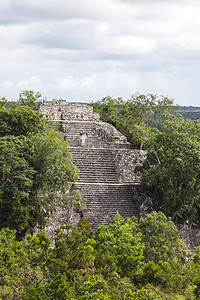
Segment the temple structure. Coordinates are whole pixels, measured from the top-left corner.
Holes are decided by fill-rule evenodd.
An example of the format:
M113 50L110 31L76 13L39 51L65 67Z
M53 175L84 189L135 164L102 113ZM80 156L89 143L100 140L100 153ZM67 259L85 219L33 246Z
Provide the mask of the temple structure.
M64 102L54 101L45 101L39 103L36 108L49 119L58 123L60 129L64 132L65 140L69 143L71 151L73 155L75 164L79 170L79 180L78 185L86 200L87 205L87 209L81 212L65 210L59 202L57 202L56 211L52 219L49 227L45 229L50 238L55 228L68 223L74 224L78 222L82 216L86 217L94 230L101 224L108 224L110 219L114 217L117 211L124 217L129 217L134 216L139 217L151 211L151 198L146 195L140 186L140 180L134 172L135 166L139 163L141 159L145 159L145 152L142 153L127 142L126 138L111 125L100 121L99 114L93 112L93 108L85 103ZM178 226L180 237L189 248L192 249L200 244L200 229L191 229L188 225Z
M55 102L57 101L49 102L45 101L38 104L37 109L49 119L58 123L60 130L64 132L65 136L65 140L69 143L71 152L74 158L74 164L79 168L79 180L78 184L81 191L86 199L87 205L87 209L80 214L87 218L93 229L97 228L99 224L108 224L110 219L114 217L117 211L124 217L139 216L145 212L145 198L140 188L139 179L133 171L140 158L146 154L134 148L121 133L117 131L115 127L107 123L100 121L99 114L93 112L93 108L85 103ZM65 211L58 206L56 214L52 223L54 227L62 225L66 222L67 215ZM75 211L71 217L71 223L77 222L80 216Z

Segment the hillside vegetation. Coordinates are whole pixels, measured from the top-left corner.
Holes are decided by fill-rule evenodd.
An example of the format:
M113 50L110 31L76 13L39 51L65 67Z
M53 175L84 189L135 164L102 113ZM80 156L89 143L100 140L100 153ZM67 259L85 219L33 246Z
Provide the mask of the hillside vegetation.
M200 107L186 106L181 106L176 108L175 113L179 113L180 114L184 116L182 117L193 120L197 120L200 119Z
M76 226L67 225L56 230L55 244L52 245L50 240L44 232L40 231L36 236L32 235L35 227L44 228L55 208L55 200L59 196L66 208L74 206L81 210L85 204L79 192L76 188L70 198L65 195L78 178L77 168L73 164L68 144L54 125L33 109L35 103L41 99L41 94L30 91L22 91L17 102L9 102L3 97L0 102L0 299L51 300L57 299L66 300L86 299L96 300L127 299L140 300L187 300L200 299L200 248L196 248L196 253L192 258L178 236L176 227L172 221L199 223L200 122L185 119L180 115L174 115L173 101L165 97L158 98L152 95L133 98L127 102L120 99L105 98L93 105L96 111L100 112L102 120L113 123L137 148L147 150L147 159L136 171L142 175L142 184L154 194L154 206L156 211L139 220L134 217L124 219L117 213L108 226L101 226L94 232L84 217Z
M109 225L99 227L95 232L91 230L86 219L82 219L77 226L66 226L56 230L55 244L52 248L49 238L42 231L35 236L30 236L20 241L16 241L15 231L5 228L0 231L0 293L1 299L53 299L59 299L63 300L74 299L120 299L151 300L155 299L184 300L200 299L200 249L196 249L196 254L192 259L186 254L186 250L178 237L176 228L172 221L162 213L154 212L141 219L139 223L135 217L123 219L118 213Z

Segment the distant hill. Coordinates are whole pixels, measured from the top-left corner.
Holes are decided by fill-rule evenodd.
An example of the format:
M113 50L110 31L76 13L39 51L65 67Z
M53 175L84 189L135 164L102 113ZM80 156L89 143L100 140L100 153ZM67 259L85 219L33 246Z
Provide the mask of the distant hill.
M180 106L176 109L175 113L179 113L179 114L183 115L183 117L188 119L195 120L200 119L200 107L190 106Z

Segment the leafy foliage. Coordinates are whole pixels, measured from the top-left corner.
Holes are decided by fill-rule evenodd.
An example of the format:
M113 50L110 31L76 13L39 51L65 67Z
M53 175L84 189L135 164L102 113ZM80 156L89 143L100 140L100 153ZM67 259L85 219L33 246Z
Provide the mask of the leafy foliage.
M8 226L13 229L16 228L19 235L23 234L29 229L33 228L37 225L44 227L49 217L54 210L54 200L59 197L62 201L66 202L66 205L70 204L67 199L66 193L71 188L71 183L77 179L77 169L73 164L72 157L68 145L61 137L58 133L50 131L44 135L38 134L28 138L23 136L19 137L10 136L4 137L0 139L0 180L1 190L0 203L1 211L0 228Z
M13 107L8 108L10 109L4 107L0 108L0 137L11 135L19 136L20 135L25 135L25 136L34 134L43 131L46 122L42 115L37 111L35 111L30 108L26 106L22 107L14 103Z
M26 293L26 289L28 289L37 285L44 285L46 281L45 277L44 277L42 268L40 265L46 256L49 249L50 242L47 236L42 233L38 234L37 237L33 237L29 236L28 240L24 240L20 242L16 240L15 236L15 232L8 229L2 229L0 233L0 295L1 299L23 299Z
M108 96L96 102L92 102L91 106L92 105L95 111L99 112L102 120L103 121L110 123L116 127L119 131L127 137L130 142L137 146L143 147L143 144L145 147L149 139L148 137L152 137L154 135L154 131L157 132L157 127L160 123L164 115L171 113L174 109L173 100L169 99L166 97L149 94L149 95L132 96L129 100L125 101L121 98L114 99Z
M179 300L198 299L200 278L199 249L193 259L188 259L183 262L175 263L176 258L169 251L171 238L163 239L162 234L166 233L167 228L172 229L174 225L161 215L154 212L146 217L146 223L152 228L151 239L158 240L152 247L157 252L159 257L163 257L165 261L157 259L148 253L148 233L144 236L144 218L139 222L134 218L123 219L118 213L109 226L100 226L96 232L92 231L86 219L79 222L77 226L64 226L56 231L55 246L51 245L49 238L42 231L35 236L27 236L25 240L17 241L13 230L5 229L0 230L0 298L5 299L86 299L110 299L156 300L160 299ZM180 242L175 231L173 233L174 241L172 247ZM153 237L153 228L160 228L161 238L157 236L158 230ZM130 258L130 266L127 265Z
M177 228L171 220L171 219L166 217L162 212L155 212L155 211L143 218L141 216L138 226L139 230L142 234L142 241L145 246L144 254L146 262L150 261L154 261L156 263L159 261L165 261L169 262L173 264L177 263L183 265L185 262L186 253L186 248L180 240L178 236Z
M91 104L95 110L99 112L102 119L103 120L112 124L128 138L128 140L142 149L144 147L147 152L147 159L141 162L140 166L135 169L141 177L141 184L152 193L154 209L163 211L166 215L172 217L173 221L181 223L187 222L200 224L200 124L199 120L194 121L183 118L180 114L173 115L174 111L173 101L163 96L159 97L155 95L141 95L137 97L132 97L127 102L120 98L116 99L109 97L104 98L100 101Z
M113 219L110 225L104 226L100 226L95 233L95 240L97 241L95 245L98 255L105 253L109 254L106 258L115 263L117 268L120 275L124 277L126 276L130 278L133 278L139 267L143 257L143 246L141 242L141 233L137 232L137 222L135 217L123 219L118 213ZM96 263L101 268L101 262L97 260Z
M73 184L78 178L77 168L73 165L73 159L69 149L68 143L64 140L62 135L52 124L47 122L41 114L30 107L41 95L30 91L24 91L20 96L20 103L11 103L6 109L3 104L0 109L0 228L8 227L17 230L18 237L23 236L27 230L32 230L35 226L44 227L47 223L50 216L55 211L55 199L59 198L66 208L72 208L75 204L80 210L84 204L82 196L78 190L73 188L72 195L67 196ZM1 102L5 103L4 98Z
M167 215L172 217L174 221L183 222L187 220L199 223L199 215L200 183L200 122L198 121L185 120L180 114L175 116L170 116L164 123L161 131L157 134L154 142L149 149L146 160L140 170L142 173L142 183L151 189L155 198L154 204L156 209L161 209Z
M7 137L0 139L0 184L1 188L0 203L0 212L1 216L0 221L0 228L9 227L13 229L17 229L19 234L23 233L27 230L29 221L30 208L29 197L30 190L33 184L34 169L29 166L27 162L20 154L20 150L22 150L19 139L12 136Z
M67 199L67 192L71 189L72 183L78 179L76 166L73 164L73 160L67 142L63 140L62 136L59 132L51 131L52 130L45 132L45 135L37 134L28 139L23 152L29 164L36 172L34 176L34 180L30 196L33 201L32 207L34 211L34 221L40 225L44 226L49 216L54 210L54 200L59 197L65 205L66 207L71 204L68 197Z
M39 92L35 92L31 90L26 90L22 91L19 95L18 103L23 106L27 106L31 108L34 108L37 103L42 100L43 100L42 98L42 94Z

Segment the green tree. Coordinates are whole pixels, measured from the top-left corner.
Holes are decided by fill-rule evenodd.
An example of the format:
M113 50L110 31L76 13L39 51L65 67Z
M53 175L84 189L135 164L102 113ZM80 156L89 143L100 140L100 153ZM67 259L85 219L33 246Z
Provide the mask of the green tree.
M33 185L33 177L35 172L21 155L23 151L23 147L19 138L11 136L7 136L9 137L0 138L0 187L1 191L0 200L0 228L9 227L12 229L17 229L19 235L24 233L28 227L30 211L29 196L31 189Z
M57 230L57 235L55 241L55 246L50 255L47 264L52 275L50 284L48 286L52 296L57 297L57 291L63 291L60 295L60 299L71 299L69 293L74 293L72 298L81 299L141 299L142 295L147 297L143 299L154 299L148 291L143 289L140 291L136 289L132 291L133 286L130 282L127 284L128 278L125 283L121 281L119 273L123 276L133 276L138 269L142 258L142 253L143 247L140 242L141 234L136 233L136 218L124 220L121 216L117 215L114 219L110 228L106 226L100 226L96 232L92 231L86 219L82 219L77 226L65 226ZM128 270L124 270L127 266Z
M84 218L75 226L68 225L56 230L55 246L52 250L46 265L50 272L51 276L49 283L46 287L47 293L53 297L49 299L55 299L57 296L60 299L79 299L79 295L83 295L83 293L90 287L86 288L86 282L90 280L94 280L89 276L93 276L94 268L94 250L91 245L91 241L93 238L94 232L90 229L91 225Z
M68 143L64 140L62 135L52 123L45 119L41 113L32 109L36 102L41 100L41 94L26 90L20 93L18 102L11 102L5 108L6 99L2 98L0 109L0 146L2 150L0 154L0 204L1 208L0 217L0 229L6 226L17 229L18 236L22 236L28 229L32 230L36 225L43 227L46 225L50 216L55 211L55 200L58 199L67 209L72 210L74 206L79 209L85 207L84 201L81 193L73 183L78 179L78 170L73 164L73 159L69 149Z
M56 258L56 269L53 267L52 271L59 270L59 272L66 274L70 279L77 276L76 273L80 271L82 275L85 271L85 273L93 273L94 263L94 250L91 244L93 239L94 233L91 229L91 225L87 221L84 217L76 226L68 225L56 230L55 246L52 252L51 260L48 262L53 265Z
M81 210L85 205L82 195L74 184L78 177L78 170L73 164L73 159L69 149L68 143L64 140L62 135L51 122L48 122L38 111L34 111L25 100L32 101L34 97L38 98L40 95L31 91L25 91L20 94L21 103L12 103L6 108L2 105L0 108L0 146L1 150L0 157L0 204L1 208L0 217L0 228L6 227L15 228L19 236L23 235L27 229L32 229L37 225L43 228L47 223L48 219L55 209L55 200L60 199L66 209L72 210L74 206Z
M43 233L39 233L36 237L30 237L29 235L27 240L17 241L15 235L15 231L5 228L0 231L0 295L1 299L17 300L24 299L28 289L34 288L36 286L40 286L44 288L46 284L46 280L45 273L42 266L45 257L45 260L48 256L50 241L47 236Z
M187 255L186 248L183 244L179 238L177 229L175 225L171 220L171 218L167 218L162 212L156 212L154 211L143 218L141 217L139 221L138 227L139 231L142 235L142 239L141 239L145 246L144 253L144 262L153 261L155 264L159 261L165 261L171 264L175 264L176 262L180 265L185 263L186 253Z
M70 208L75 203L78 209L83 209L83 199L81 194L75 193L75 199L68 197L70 191L74 182L78 180L78 172L77 168L73 163L73 158L70 152L68 143L62 138L62 133L50 130L43 135L37 134L28 139L27 143L25 146L25 151L26 159L31 167L36 171L34 178L34 182L31 196L33 200L34 222L33 226L37 223L43 227L51 214L54 213L55 199L60 199L66 208Z
M141 241L141 233L137 233L137 222L135 217L125 219L118 214L111 220L111 224L106 226L100 226L95 233L95 240L96 242L94 246L97 252L97 255L95 263L96 268L100 268L101 272L106 273L108 266L115 263L117 268L117 272L123 277L128 276L126 277L134 278L139 268L141 261L143 258L143 251L144 247ZM100 258L97 258L99 254ZM104 258L102 262L102 257ZM110 274L110 268L109 271Z
M0 108L5 107L8 101L5 97L0 97Z
M140 218L138 226L139 232L142 232L142 241L145 245L144 254L144 263L141 268L141 273L137 280L143 285L150 284L157 287L162 291L170 295L170 299L180 299L174 295L177 294L194 294L194 286L198 278L194 267L190 261L190 257L187 252L187 249L179 238L177 228L171 220L171 218L167 218L162 212L155 212L155 211L145 216L145 218Z
M170 261L158 261L156 264L152 259L146 263L141 262L141 251L137 252L141 245L136 246L136 240L133 236L138 235L138 226L135 219L123 219L118 214L112 223L116 228L110 227L110 234L107 227L101 226L98 234L92 231L85 218L76 226L65 226L57 230L57 234L54 247L51 243L49 239L43 231L34 236L29 235L26 239L18 241L15 236L15 232L8 229L2 229L0 232L0 297L3 299L25 299L27 300L36 299L48 300L59 299L63 300L68 299L117 299L154 300L163 299L178 300L195 299L194 294L198 295L199 291L199 251L198 249L193 261L177 265ZM112 258L117 266L117 269L110 268L110 260L106 258L108 251L111 251ZM128 263L129 257L131 266L129 267L129 271L122 274L123 266ZM117 224L122 224L123 230L118 231ZM141 280L136 282L136 278L133 274L132 270L137 273L137 278ZM114 241L112 250L110 243L111 239ZM118 271L124 276L129 276L120 278ZM128 261L122 262L121 257ZM135 252L136 258L132 258ZM107 264L107 272L104 271ZM126 249L131 252L126 253ZM102 236L105 232L105 238ZM118 253L121 249L122 253Z
M18 137L10 136L4 137L0 139L0 167L1 211L0 228L8 227L17 229L19 235L23 234L29 229L33 229L36 225L44 227L55 208L55 199L59 198L66 207L73 206L72 199L67 197L67 193L70 189L72 184L78 178L77 169L74 165L72 157L67 142L62 139L62 135L58 132L50 130L45 132L45 134L36 134L29 138L22 136ZM81 197L77 200L76 196L76 203L80 209L83 201Z
M11 135L19 136L20 135L32 135L38 132L42 132L45 126L46 122L43 116L40 112L32 110L31 108L27 106L22 106L16 105L13 107L6 108L4 107L0 107L0 137Z
M116 127L119 131L127 137L130 142L137 146L141 148L147 144L153 137L163 117L170 113L174 110L173 100L169 99L168 97L162 96L158 97L157 95L147 94L149 95L132 96L129 100L125 101L121 98L114 99L108 96L99 101L95 102L91 104L96 112L99 112L102 120L103 121L110 123Z
M20 92L19 96L18 103L23 106L28 106L32 108L34 108L37 103L42 100L43 100L42 98L42 94L39 92L35 92L32 90L25 90L21 92Z
M184 222L188 220L199 223L200 202L200 122L187 119L185 119L180 115L175 116L171 115L163 123L161 131L157 133L153 143L149 147L146 160L141 168L138 168L142 175L141 183L152 191L154 198L154 208L162 210L167 216L171 216L174 221L179 222Z

